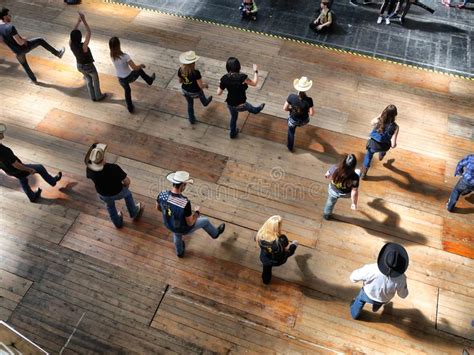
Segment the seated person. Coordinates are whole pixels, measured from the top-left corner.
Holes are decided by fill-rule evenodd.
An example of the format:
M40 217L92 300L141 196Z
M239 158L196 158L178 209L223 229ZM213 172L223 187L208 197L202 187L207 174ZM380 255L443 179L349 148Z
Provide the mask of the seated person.
M322 0L321 5L321 11L319 15L309 26L312 30L319 32L325 30L331 26L333 18L332 13L332 12L329 8L329 0Z
M243 0L239 8L239 9L241 13L241 17L242 19L246 18L251 19L254 21L258 20L257 19L257 15L258 9L256 3L252 0Z

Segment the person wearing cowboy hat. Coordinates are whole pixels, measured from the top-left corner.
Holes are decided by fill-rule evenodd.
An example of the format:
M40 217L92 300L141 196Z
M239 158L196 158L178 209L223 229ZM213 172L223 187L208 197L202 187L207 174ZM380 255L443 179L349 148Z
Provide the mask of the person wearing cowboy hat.
M238 59L234 57L229 57L226 63L227 74L221 77L219 86L217 90L217 95L221 95L226 88L228 92L226 102L231 115L230 128L230 138L233 139L237 137L239 133L237 126L238 113L240 112L247 111L253 114L256 114L262 111L265 106L264 103L256 107L247 102L246 91L249 85L255 87L258 83L258 68L256 64L253 64L254 75L253 79L249 79L247 75L240 72L241 68L241 65Z
M105 156L107 145L102 143L94 143L90 148L85 157L85 163L87 167L86 172L86 176L94 182L95 187L100 199L106 204L109 215L116 228L121 228L123 225L123 217L122 212L118 212L115 203L118 200L125 199L126 206L130 217L135 221L140 218L144 207L141 203L135 203L132 194L129 190L130 180L125 172L116 164L106 163Z
M408 297L408 291L405 273L408 267L409 261L408 255L404 247L395 243L387 243L381 249L378 256L377 263L366 265L361 268L356 270L351 274L350 278L353 283L363 281L363 286L357 297L351 302L350 309L351 315L353 319L358 319L366 302L372 304L372 311L375 312L383 305L387 303L394 297L396 292L402 298Z
M309 123L309 116L314 114L313 102L312 98L307 96L306 92L311 89L313 82L304 76L299 79L294 79L293 84L294 88L298 91L298 94L290 94L287 99L283 107L283 110L289 112L288 123L288 130L287 147L292 153L293 151L296 127L300 127Z
M38 188L36 192L33 192L28 181L28 176L38 173L50 186L55 186L62 177L62 172L60 171L55 177L51 176L43 165L39 164L25 164L17 157L15 155L12 150L1 143L4 138L4 134L7 129L6 125L0 122L0 167L7 175L12 176L18 179L23 190L31 202L36 202L41 195L42 189Z
M211 102L213 97L206 98L202 88L208 88L208 84L203 82L201 74L199 70L195 69L195 63L200 57L193 51L188 51L179 55L179 62L182 64L178 71L178 77L181 84L182 92L187 102L188 112L188 118L191 124L193 124L197 121L194 112L194 99L198 97L204 107L208 106Z
M223 222L217 229L213 226L207 217L201 216L199 206L194 209L194 213L192 213L191 204L188 198L182 195L187 185L194 182L189 173L185 171L177 171L169 174L166 177L173 185L171 190L161 191L157 197L157 209L162 212L164 224L173 234L173 240L175 247L176 253L178 257L183 257L185 250L185 244L182 237L192 233L201 228L207 232L211 238L216 239L225 231L225 225Z

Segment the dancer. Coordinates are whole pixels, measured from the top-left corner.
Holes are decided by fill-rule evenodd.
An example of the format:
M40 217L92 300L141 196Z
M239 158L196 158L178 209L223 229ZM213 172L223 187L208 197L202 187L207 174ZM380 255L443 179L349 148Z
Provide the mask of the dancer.
M18 179L23 190L31 202L36 202L41 196L42 189L38 188L36 192L33 192L28 181L28 176L35 174L39 174L50 186L55 186L62 177L62 172L60 171L55 177L51 176L43 165L39 164L25 164L17 157L15 155L11 149L3 145L2 141L7 128L5 124L0 123L0 167L7 175L12 176Z
M230 128L230 138L233 139L237 137L239 132L237 126L238 112L247 111L251 113L256 114L263 110L265 105L264 103L257 107L252 106L251 104L247 102L246 91L249 85L255 87L258 83L258 68L256 64L253 64L254 76L251 81L246 74L240 73L241 66L239 60L234 57L230 57L227 61L226 66L227 74L223 76L220 80L219 88L217 90L217 95L221 95L226 88L228 92L226 102L231 115Z
M378 25L379 23L380 25L385 17L385 24L388 25L390 24L390 20L389 15L393 13L396 5L396 0L384 0L384 1L380 9L379 16L377 20ZM387 11L387 15L388 16L384 17L384 12Z
M76 24L70 35L70 48L76 59L77 67L78 71L82 74L87 83L87 88L92 101L101 101L107 96L101 92L98 73L94 64L94 60L91 52L89 46L88 47L91 37L91 30L83 13L79 12L79 16ZM82 21L86 30L86 36L84 42L82 42L82 33L78 28Z
M474 154L469 154L460 161L458 162L454 176L461 176L461 177L455 186L451 194L446 207L449 212L453 211L458 200L461 195L465 195L469 194L474 191Z
M203 228L212 239L216 239L225 231L225 224L223 223L216 228L211 223L207 217L201 217L199 205L194 210L192 214L191 204L188 198L182 195L188 183L191 184L194 182L190 177L189 173L184 171L177 171L167 175L166 179L173 184L172 189L160 192L157 198L157 209L162 212L164 224L173 234L173 240L175 247L176 253L179 258L183 257L185 252L185 244L182 237L190 234L199 229Z
M188 112L188 118L191 124L195 124L196 120L194 112L194 99L198 97L204 107L208 106L211 102L213 97L206 98L203 88L208 88L208 84L203 82L201 74L199 70L195 69L195 63L200 57L196 55L194 51L190 51L183 53L179 56L179 60L182 65L178 71L178 75L179 81L182 85L182 92L187 102Z
M350 197L352 201L351 207L352 211L357 209L358 199L359 175L359 171L355 168L357 164L357 160L354 154L349 154L338 165L334 165L326 172L325 177L327 179L331 179L328 189L328 198L324 208L324 212L323 216L325 220L331 219L332 214L335 204L339 198L346 198Z
M390 148L396 148L399 129L398 125L394 122L397 115L397 108L393 105L388 105L384 110L380 116L371 121L371 125L374 127L370 135L366 148L367 149L363 164L361 171L361 178L365 179L374 154L378 152L380 161L382 160Z
M372 311L376 312L385 304L389 302L397 293L399 297L404 298L408 297L408 291L405 273L408 267L409 261L408 255L404 247L398 244L392 243L387 243L381 249L378 256L377 263L366 265L361 268L354 271L350 276L351 281L355 283L361 281L363 282L363 286L355 299L351 302L350 309L351 315L353 319L358 319L365 304L368 303L372 304Z
M285 264L288 258L294 254L298 245L298 241L292 241L290 245L287 237L281 233L282 220L281 216L276 215L269 218L259 230L255 238L257 243L260 248L260 259L263 265L262 280L264 284L269 284L272 277L272 267Z
M94 182L95 188L100 198L107 206L107 210L112 221L116 228L122 228L123 224L123 218L122 211L118 212L115 203L118 200L125 199L126 206L130 217L135 221L141 217L144 207L142 203L135 203L132 194L129 190L130 180L125 172L117 164L107 163L105 157L107 145L102 143L94 143L90 148L85 157L85 163L87 167L86 172L86 176Z
M293 83L294 88L298 91L298 94L290 94L287 99L283 107L283 110L289 112L288 123L288 130L287 147L292 153L293 151L296 127L301 127L309 123L309 117L314 115L313 101L312 98L307 96L305 92L312 88L312 81L306 77L302 77L299 79L295 79Z
M256 4L255 1L251 0L243 0L239 8L241 14L241 18L244 19L250 19L254 21L258 20L257 19L258 9Z
M321 9L319 16L312 22L310 23L309 27L314 31L319 32L327 30L332 24L333 18L332 12L329 7L329 0L322 0L320 5Z
M134 82L140 77L149 85L151 86L156 77L154 72L150 77L142 70L147 67L143 64L136 65L127 53L122 52L119 38L113 36L109 41L110 55L116 70L120 85L124 88L127 108L130 113L134 113L135 108L132 102L130 83Z
M4 42L14 53L17 59L24 69L32 83L37 83L37 78L30 68L25 55L40 45L41 46L48 51L59 58L62 58L65 51L64 47L58 50L53 47L42 38L33 38L28 40L19 35L15 27L11 24L12 17L8 8L2 8L0 15L0 34L2 37Z
M459 4L455 6L459 9L463 9L466 8L467 4L471 2L471 0L465 0L461 3L463 4Z

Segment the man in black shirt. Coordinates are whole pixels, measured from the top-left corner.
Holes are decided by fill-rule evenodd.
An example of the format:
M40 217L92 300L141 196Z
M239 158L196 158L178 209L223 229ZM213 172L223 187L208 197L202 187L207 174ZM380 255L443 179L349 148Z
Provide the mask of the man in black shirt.
M36 83L37 81L36 77L29 66L25 55L37 47L41 46L57 57L61 59L65 51L65 48L58 50L53 47L42 38L35 38L28 40L19 35L15 27L11 23L12 17L9 13L9 9L3 7L0 13L0 35L3 39L4 43L16 54L17 59L23 67L32 82Z
M101 200L106 203L109 215L116 228L121 228L123 225L123 219L122 212L118 212L115 205L115 201L125 199L126 206L130 216L133 220L137 220L141 216L144 206L140 203L135 203L132 194L129 190L130 180L127 175L118 165L114 164L106 163L105 158L106 144L94 143L90 148L85 158L85 162L87 166L86 176L94 182L96 190Z
M6 126L0 122L0 167L7 175L15 177L19 180L21 186L31 202L36 202L40 196L42 191L39 187L36 192L33 192L28 181L28 176L38 173L50 186L55 186L62 176L62 172L60 172L54 177L49 174L43 165L39 164L23 164L19 158L15 156L12 150L1 143L4 138L4 133L6 130Z

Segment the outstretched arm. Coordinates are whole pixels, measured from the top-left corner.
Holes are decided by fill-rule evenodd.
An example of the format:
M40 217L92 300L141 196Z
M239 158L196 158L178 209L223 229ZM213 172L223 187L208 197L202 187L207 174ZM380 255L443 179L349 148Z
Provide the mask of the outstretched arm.
M87 22L84 14L83 13L79 13L79 15L84 25L87 32L86 31L86 36L83 45L83 51L85 54L88 50L88 46L90 41L91 35L91 31L90 27Z

